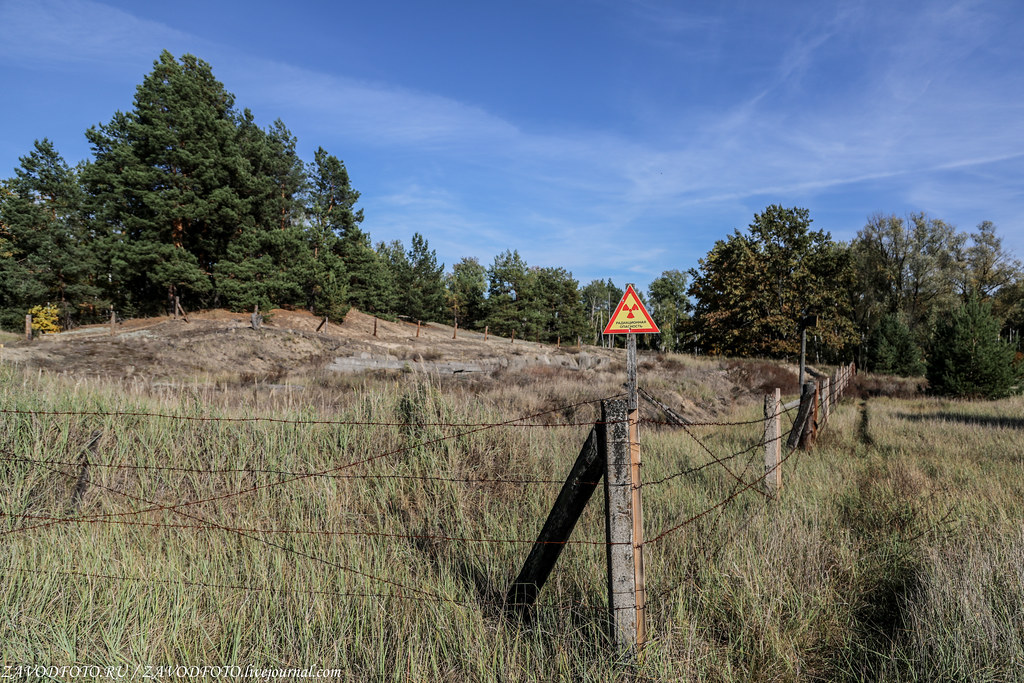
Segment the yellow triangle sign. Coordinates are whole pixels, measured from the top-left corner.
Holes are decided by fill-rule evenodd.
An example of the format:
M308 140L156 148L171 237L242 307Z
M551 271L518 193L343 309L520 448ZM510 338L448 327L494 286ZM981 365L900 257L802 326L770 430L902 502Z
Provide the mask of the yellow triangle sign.
M604 334L649 333L660 333L659 329L642 303L631 285L627 285L626 291L604 330Z

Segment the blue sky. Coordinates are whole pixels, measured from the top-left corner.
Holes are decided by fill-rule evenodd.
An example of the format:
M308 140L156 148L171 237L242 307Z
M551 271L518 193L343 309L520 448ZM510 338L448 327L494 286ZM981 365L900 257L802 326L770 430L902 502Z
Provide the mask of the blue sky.
M49 137L71 163L90 156L83 131L130 107L134 91L162 49L198 55L263 125L280 117L298 138L303 159L320 145L346 162L374 241L425 236L447 267L465 255L487 264L503 249L518 249L530 265L566 267L584 284L597 277L645 286L665 269L694 267L711 246L770 204L807 207L815 224L839 239L852 239L870 214L924 211L968 231L990 219L1018 258L1024 254L1024 5L1019 2L659 2L652 0L287 2L0 0L1 177L8 177L36 138Z

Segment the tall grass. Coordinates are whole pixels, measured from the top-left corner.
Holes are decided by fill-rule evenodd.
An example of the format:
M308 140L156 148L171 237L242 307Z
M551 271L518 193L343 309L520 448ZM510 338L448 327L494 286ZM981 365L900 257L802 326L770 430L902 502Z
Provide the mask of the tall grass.
M342 668L355 680L764 680L1018 680L1024 648L1021 602L1024 597L1024 451L1020 437L1024 401L964 404L886 399L847 401L835 412L814 450L786 460L782 495L771 503L753 489L647 546L651 642L641 663L628 667L608 645L602 611L605 603L603 496L595 495L572 537L578 543L567 547L529 620L509 619L499 607L557 493L559 484L507 484L494 479L564 479L589 427L442 427L433 423L496 423L619 392L617 381L557 372L509 375L494 383L443 383L429 376L322 378L296 390L224 384L186 388L87 383L0 368L0 406L6 409L151 412L198 417L272 416L287 419L392 422L402 426L183 421L166 418L5 414L0 424L0 528L0 658L44 664L218 664ZM704 446L675 427L643 426L644 481L658 480L755 445L762 429L754 425L692 427ZM738 489L736 479L717 465L643 489L648 538L714 506ZM237 494L185 508L106 518L106 523L47 522L30 518L108 515L202 499ZM752 482L763 469L756 447L728 461L733 474ZM530 422L582 422L596 420L597 407L585 405L540 416ZM737 405L731 420L756 420L760 405ZM108 523L116 520L224 528L202 529ZM345 476L292 478L288 473L328 471ZM100 468L119 462L152 469ZM216 474L165 468L238 471Z

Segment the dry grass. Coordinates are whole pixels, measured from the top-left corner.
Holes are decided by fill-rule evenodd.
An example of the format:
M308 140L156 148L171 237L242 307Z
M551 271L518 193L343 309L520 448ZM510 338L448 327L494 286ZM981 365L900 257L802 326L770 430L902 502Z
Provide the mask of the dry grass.
M0 659L38 663L223 664L343 668L353 680L630 680L634 673L657 680L1019 680L1024 653L1024 448L1021 437L1024 400L983 403L876 398L846 401L835 414L814 451L797 454L785 464L783 495L770 505L754 491L647 546L652 641L639 672L617 663L598 611L605 602L603 547L573 544L563 553L532 622L508 621L494 606L518 570L529 545L445 539L532 539L557 492L558 485L508 486L486 481L498 478L563 479L585 436L586 427L499 428L439 441L453 431L430 423L491 423L619 392L618 377L543 369L494 379L446 380L396 375L312 377L303 390L231 383L156 387L139 381L108 385L0 369L0 406L25 410L160 411L196 417L270 415L292 418L389 421L423 426L391 427L178 421L137 417L5 415L0 427L0 447L22 458L78 462L92 434L102 432L80 497L80 467L0 462L3 579L0 588ZM116 491L166 504L243 491L240 495L189 507L188 512L221 526L363 534L256 534L263 542L228 531L67 522L30 530L32 516L119 514L141 506ZM721 501L735 489L735 479L716 466L645 488L645 524L650 538ZM643 427L644 479L651 482L707 462L709 455L695 440L673 428ZM758 425L692 429L715 456L744 450L761 436ZM376 478L311 478L262 489L282 477L257 470L322 471L369 457L376 459L346 471ZM603 501L595 496L573 539L603 541ZM757 448L728 461L734 473L752 482L760 473ZM231 474L99 468L97 463L242 470ZM648 380L661 394L687 395L685 370ZM596 408L584 406L539 418L550 422L594 420ZM124 518L189 525L197 522L166 510ZM760 406L740 403L730 417L756 420Z

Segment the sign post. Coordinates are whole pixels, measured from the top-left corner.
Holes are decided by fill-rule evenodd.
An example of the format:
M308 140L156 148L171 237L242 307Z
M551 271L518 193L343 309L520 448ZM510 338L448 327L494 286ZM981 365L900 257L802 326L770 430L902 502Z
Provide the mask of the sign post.
M612 624L616 623L616 611L635 607L635 633L626 638L621 634L614 635L617 642L632 641L639 650L646 643L646 592L645 581L643 520L641 500L641 462L638 423L638 392L636 334L660 333L659 329L640 300L632 285L628 285L625 292L604 330L604 334L626 334L627 360L628 412L629 464L631 491L631 510L632 528L629 534L632 540L632 578L634 605L627 605L629 595L613 589L615 568L609 566L609 606L612 612ZM612 480L611 473L615 463L608 462L609 474L605 480L607 488ZM609 534L609 544L613 540Z

